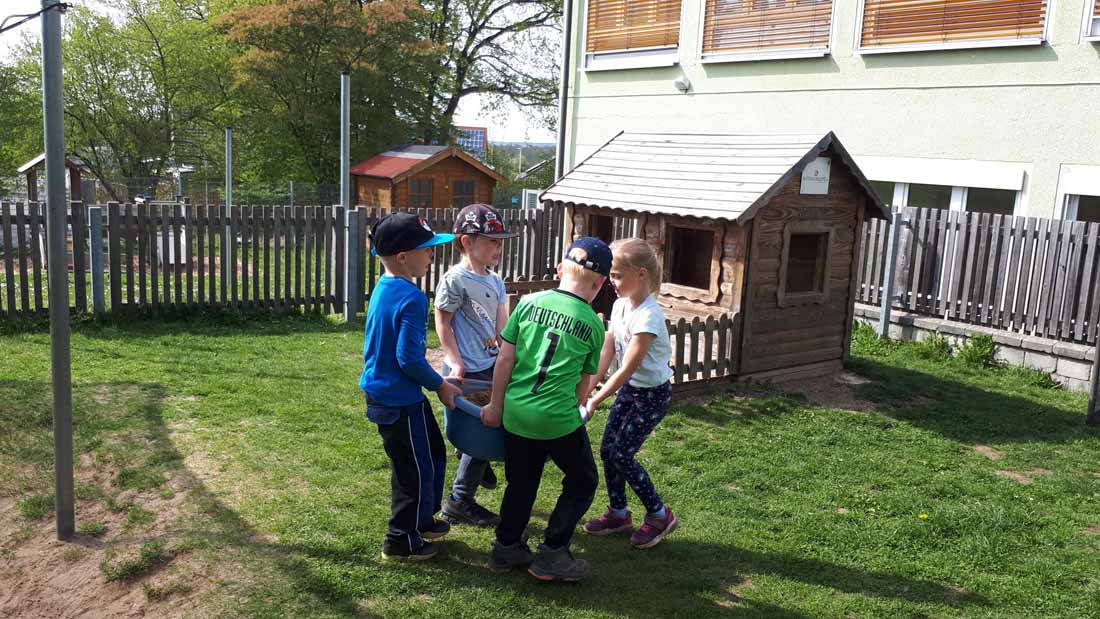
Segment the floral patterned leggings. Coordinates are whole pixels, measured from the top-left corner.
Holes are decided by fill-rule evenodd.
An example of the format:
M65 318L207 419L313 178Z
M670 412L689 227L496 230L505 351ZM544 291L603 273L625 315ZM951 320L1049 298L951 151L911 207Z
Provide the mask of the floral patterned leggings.
M644 442L667 413L671 402L671 386L668 382L657 387L640 389L626 384L619 390L612 406L601 443L600 454L604 466L605 478L611 507L618 510L627 509L626 484L630 486L650 514L662 509L663 503L646 471L635 457Z

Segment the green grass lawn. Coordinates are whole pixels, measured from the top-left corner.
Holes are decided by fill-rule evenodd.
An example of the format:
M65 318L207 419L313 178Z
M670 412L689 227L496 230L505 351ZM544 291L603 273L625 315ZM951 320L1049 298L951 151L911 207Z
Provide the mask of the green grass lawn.
M990 617L1100 617L1100 537L1086 531L1100 524L1100 435L1084 425L1084 397L1053 388L1031 371L979 367L937 357L932 347L879 342L859 331L849 369L870 380L855 392L875 410L853 411L818 407L799 394L744 388L678 404L643 450L642 459L683 524L666 542L649 551L631 550L625 537L575 537L574 551L594 564L591 578L578 585L539 584L523 573L495 577L483 569L492 533L456 527L434 561L411 565L383 564L378 557L388 512L389 473L378 435L366 419L356 383L361 363L359 329L317 319L263 318L242 324L212 321L81 324L73 339L79 522L84 535L105 543L102 577L144 587L151 604L170 605L198 582L206 582L195 616L242 617ZM0 560L38 529L48 528L52 488L47 333L16 333L0 339L0 498L18 502L22 525L0 544ZM538 539L561 480L555 470L546 475L530 530ZM481 493L483 503L497 508L502 490ZM597 445L604 419L601 414L588 430ZM601 487L592 514L607 503Z

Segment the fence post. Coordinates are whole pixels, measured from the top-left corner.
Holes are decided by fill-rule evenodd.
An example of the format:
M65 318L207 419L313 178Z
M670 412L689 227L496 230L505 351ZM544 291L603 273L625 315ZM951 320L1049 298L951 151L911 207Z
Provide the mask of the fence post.
M102 207L94 206L88 209L89 225L90 264L94 317L99 318L104 314L104 286L102 240Z
M1091 375L1090 392L1087 421L1088 425L1100 425L1100 336L1097 339Z
M888 242L881 302L878 336L882 338L888 338L889 334L890 316L893 301L896 278L896 269L901 227L906 223L900 209L894 212Z
M350 322L355 319L358 307L357 301L362 295L359 284L362 278L358 270L363 267L360 263L358 250L359 246L358 235L360 211L356 209L346 210L345 232L347 241L345 245L346 257L346 283L344 288L345 296L343 300L345 321Z
M118 202L108 202L108 254L110 274L109 284L110 288L109 294L113 312L119 311L121 307L122 280L121 275L121 241L120 206Z

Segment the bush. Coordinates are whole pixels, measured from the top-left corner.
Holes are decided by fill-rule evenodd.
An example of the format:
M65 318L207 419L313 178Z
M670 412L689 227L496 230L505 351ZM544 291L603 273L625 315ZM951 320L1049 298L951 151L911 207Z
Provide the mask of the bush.
M871 356L885 356L897 348L898 344L888 339L884 339L879 337L873 325L869 323L860 321L856 324L852 334L852 349L861 354Z
M968 339L959 347L958 354L959 360L968 365L979 367L994 367L998 364L995 358L996 350L996 345L991 336L985 334L973 335Z
M922 358L932 360L945 360L951 357L951 347L946 338L938 333L933 333L915 344L914 348L917 355Z
M1021 366L1016 366L1006 369L1006 373L1017 383L1042 389L1061 389L1063 386L1048 373L1038 369Z

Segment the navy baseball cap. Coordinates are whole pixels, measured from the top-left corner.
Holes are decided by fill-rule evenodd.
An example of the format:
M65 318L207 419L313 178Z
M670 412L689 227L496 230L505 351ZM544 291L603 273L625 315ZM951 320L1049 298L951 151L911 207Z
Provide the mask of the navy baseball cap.
M403 252L435 246L451 242L455 236L451 234L436 234L422 217L410 212L397 212L384 217L373 225L369 234L372 245L372 254L380 256L390 256Z
M565 259L575 263L606 277L609 276L612 260L612 253L608 245L602 240L592 237L581 237L572 242L566 254Z
M453 232L457 235L463 234L483 236L494 239L514 238L519 236L519 232L506 232L502 219L497 211L488 205L480 203L476 203L464 207L458 214L454 223Z

